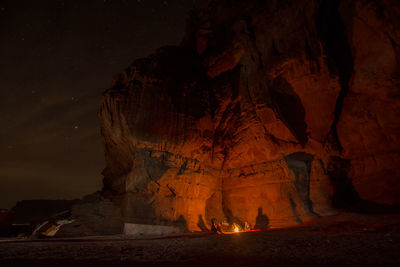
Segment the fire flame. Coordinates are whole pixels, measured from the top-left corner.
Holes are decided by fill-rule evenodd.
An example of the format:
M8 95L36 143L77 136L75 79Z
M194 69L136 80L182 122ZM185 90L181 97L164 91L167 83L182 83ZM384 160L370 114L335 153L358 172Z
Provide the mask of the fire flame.
M250 232L261 231L258 229L254 229L246 222L244 222L244 227L241 225L234 223L230 224L226 221L221 222L221 224L215 223L215 221L213 221L213 231L219 234L233 234L245 232Z

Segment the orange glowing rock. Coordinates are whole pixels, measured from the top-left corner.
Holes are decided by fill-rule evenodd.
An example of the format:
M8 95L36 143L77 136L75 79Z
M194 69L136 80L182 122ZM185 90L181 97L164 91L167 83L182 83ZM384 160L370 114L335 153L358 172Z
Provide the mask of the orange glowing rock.
M389 4L395 0L374 1L365 6L361 0L354 0L355 5L330 6L332 1L293 1L292 5L280 5L278 13L271 12L280 1L258 1L262 6L242 8L236 4L224 7L226 1L217 1L210 14L210 20L220 24L192 23L182 46L164 47L146 59L137 60L117 78L114 85L104 93L99 114L107 164L104 170L104 191L118 208L115 214L121 214L121 220L150 224L179 224L191 231L211 229L211 220L243 222L228 231L236 232L296 225L317 216L333 215L332 199L353 189L365 200L390 204L400 204L400 170L400 126L398 122L399 66L396 62L400 55L394 43L398 43L397 16ZM331 27L341 26L340 30L330 31ZM252 227L245 227L247 221ZM331 181L335 182L336 192Z

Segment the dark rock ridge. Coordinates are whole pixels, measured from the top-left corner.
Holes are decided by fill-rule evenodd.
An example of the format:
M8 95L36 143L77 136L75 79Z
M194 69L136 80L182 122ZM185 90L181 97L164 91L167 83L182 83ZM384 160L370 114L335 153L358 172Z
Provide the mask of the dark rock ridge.
M40 223L44 221L50 217L63 212L70 210L72 206L77 204L81 201L77 199L71 200L50 200L40 199L38 200L24 200L17 202L15 206L12 208L11 212L14 214L12 223L18 224L33 223Z
M224 0L212 2L207 9L194 11L188 20L186 36L180 46L163 47L145 59L138 59L115 79L114 85L104 93L99 114L107 164L103 172L104 180L103 195L112 201L124 222L170 224L179 223L191 230L210 229L210 219L226 220L240 224L246 221L254 226L261 221L268 227L278 227L294 225L310 218L335 213L335 207L349 207L357 202L400 205L400 172L400 125L398 121L400 110L399 46L400 42L400 6L397 0L311 1L255 1Z

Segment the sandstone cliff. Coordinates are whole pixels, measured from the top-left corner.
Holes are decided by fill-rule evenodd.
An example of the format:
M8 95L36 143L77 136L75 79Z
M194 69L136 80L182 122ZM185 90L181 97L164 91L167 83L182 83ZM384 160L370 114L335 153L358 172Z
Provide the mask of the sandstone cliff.
M223 0L212 2L207 9L194 11L188 21L186 36L179 47L163 47L147 58L137 60L116 78L113 86L104 93L101 108L99 112L107 166L104 170L104 194L120 208L124 221L161 224L180 223L190 230L209 229L211 218L241 223L246 221L260 228L294 225L310 218L335 213L335 208L353 204L359 200L387 204L400 204L400 174L397 167L400 163L399 82L400 6L396 0L372 1L365 0L347 1L334 0L322 1L303 0L299 1L237 1Z

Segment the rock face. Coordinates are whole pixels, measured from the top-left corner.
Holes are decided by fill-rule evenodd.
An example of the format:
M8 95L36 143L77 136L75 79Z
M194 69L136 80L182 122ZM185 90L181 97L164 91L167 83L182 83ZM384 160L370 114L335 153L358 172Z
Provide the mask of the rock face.
M180 224L190 230L209 230L211 219L224 220L241 224L246 221L257 228L290 226L316 216L335 213L334 206L345 206L359 200L393 205L400 204L400 173L397 167L400 162L400 125L397 118L400 114L399 62L400 58L400 4L395 0L373 1L362 0L350 1L331 0L325 1L235 1L223 0L212 2L207 9L194 11L188 21L187 32L181 47L163 47L147 58L137 60L116 78L113 86L103 94L101 109L99 113L107 165L104 171L104 192L121 210L123 221L135 223Z

